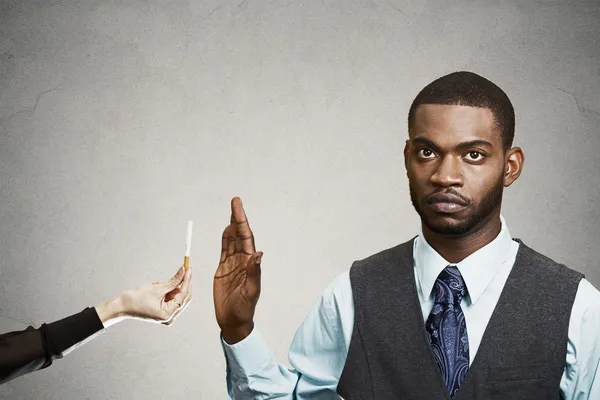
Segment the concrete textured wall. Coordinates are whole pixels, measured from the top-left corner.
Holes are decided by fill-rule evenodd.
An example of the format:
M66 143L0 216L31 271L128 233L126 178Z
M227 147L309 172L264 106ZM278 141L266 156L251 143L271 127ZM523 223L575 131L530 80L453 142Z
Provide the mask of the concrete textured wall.
M440 75L464 68L481 74L499 84L511 97L517 113L516 145L524 147L527 160L523 176L506 192L503 213L513 234L540 251L583 272L594 285L600 286L598 251L600 244L600 1L490 1L329 0L309 2L284 0L122 1L1 0L0 5L0 333L62 318L136 285L170 276L182 260L187 219L195 220L192 259L195 270L193 303L171 329L131 320L117 325L49 368L0 386L0 399L226 399L224 364L212 302L212 277L219 259L220 235L229 218L229 199L237 195L243 199L260 248L263 252L263 290L256 321L276 356L283 363L294 331L325 286L355 260L412 237L419 221L410 203L402 153L408 107L419 89Z

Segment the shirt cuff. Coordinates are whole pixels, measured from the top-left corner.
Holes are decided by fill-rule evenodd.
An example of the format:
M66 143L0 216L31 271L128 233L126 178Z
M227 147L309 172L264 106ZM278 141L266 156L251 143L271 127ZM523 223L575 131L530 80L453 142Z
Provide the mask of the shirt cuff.
M228 344L221 335L221 341L227 361L228 367L232 375L238 377L245 377L254 374L270 361L273 358L271 352L256 326L249 335L241 341L232 345Z
M109 319L103 322L103 325L104 329L108 329L107 328L120 322L130 318L129 316L121 316L110 319Z

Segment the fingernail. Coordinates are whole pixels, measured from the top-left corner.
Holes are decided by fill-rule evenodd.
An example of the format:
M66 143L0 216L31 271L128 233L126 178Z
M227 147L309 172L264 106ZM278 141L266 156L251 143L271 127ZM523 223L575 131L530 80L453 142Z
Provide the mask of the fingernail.
M262 253L257 257L256 262L258 264L260 264L262 259L263 254Z

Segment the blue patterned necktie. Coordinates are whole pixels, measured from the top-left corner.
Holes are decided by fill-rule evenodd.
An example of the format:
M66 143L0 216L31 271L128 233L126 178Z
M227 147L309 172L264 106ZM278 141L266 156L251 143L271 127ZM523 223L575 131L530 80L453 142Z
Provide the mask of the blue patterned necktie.
M469 370L469 352L467 330L464 316L460 303L467 292L463 278L456 266L448 266L440 274L435 283L435 302L431 312L426 322L426 328L429 333L431 347L433 354L442 374L446 387L450 396L454 396Z

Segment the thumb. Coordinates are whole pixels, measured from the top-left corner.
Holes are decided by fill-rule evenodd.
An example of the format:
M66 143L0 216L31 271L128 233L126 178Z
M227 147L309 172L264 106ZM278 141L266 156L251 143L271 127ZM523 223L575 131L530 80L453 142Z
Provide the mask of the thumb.
M248 261L247 268L246 267L247 273L247 280L253 287L260 288L261 264L263 252L257 252L252 255Z
M176 273L175 275L174 275L168 280L164 282L164 286L167 288L174 288L180 285L185 275L185 269L183 265L182 265Z

